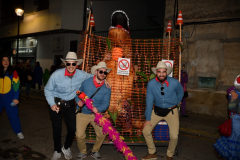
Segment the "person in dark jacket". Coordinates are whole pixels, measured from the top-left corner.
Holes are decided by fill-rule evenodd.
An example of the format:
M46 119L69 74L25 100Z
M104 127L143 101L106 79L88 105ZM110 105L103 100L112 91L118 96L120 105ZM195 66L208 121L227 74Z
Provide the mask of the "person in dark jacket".
M186 71L182 70L181 71L181 84L184 90L184 96L182 100L181 109L181 113L182 117L188 117L190 116L186 115L186 101L187 95L186 97L187 89L188 75Z
M43 71L41 66L40 68L40 63L38 62L36 62L34 70L33 74L34 73L33 81L32 82L34 86L35 89L35 85L38 84L38 90L39 90L38 94L40 94L41 87L42 83L42 79Z
M26 99L28 99L29 92L31 87L33 75L33 73L31 69L31 66L29 65L27 65L27 67L25 71L24 77L26 90Z
M54 65L52 65L50 69L50 75L56 70L56 66Z

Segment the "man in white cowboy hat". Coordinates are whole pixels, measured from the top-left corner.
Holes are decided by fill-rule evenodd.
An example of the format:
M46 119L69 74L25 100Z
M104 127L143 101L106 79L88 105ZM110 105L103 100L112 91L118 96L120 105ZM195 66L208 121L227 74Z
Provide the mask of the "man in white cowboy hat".
M156 150L153 139L152 135L152 131L159 121L164 120L166 121L169 127L170 138L166 159L168 160L172 160L178 140L179 126L179 118L177 105L181 102L184 94L182 86L177 79L172 78L168 76L173 70L171 67L167 67L163 61L159 61L155 69L153 66L152 70L156 77L148 82L146 100L146 110L145 112L146 120L144 124L143 133L148 149L148 154L141 160L157 160ZM154 104L154 109L152 108Z
M111 69L107 67L105 62L99 62L99 63L91 68L91 71L93 75L94 73L94 77L88 79L83 82L82 85L79 90L84 93L93 100L93 107L94 105L93 112L96 113L101 113L107 110L109 106L110 102L111 93L111 89L106 87L104 84L104 80L109 72L111 71ZM102 127L99 126L94 122L95 116L85 105L82 109L82 113L78 114L77 115L77 122L76 137L78 145L78 148L80 152L78 156L77 157L78 160L81 160L87 156L87 150L85 138L86 137L85 130L89 123L92 125L96 133L96 140L93 147L92 152L92 157L96 159L96 160L100 160L101 158L100 154L99 153L100 148L106 136L107 135L104 135L102 131ZM83 105L82 101L76 95L75 99L78 105L78 107L82 107Z
M83 59L78 59L76 53L72 52L68 52L66 58L67 59L61 59L63 63L64 63L66 67L57 70L52 74L47 83L44 89L45 94L47 101L50 106L50 115L52 122L53 135L54 143L54 152L53 156L51 160L58 160L61 156L61 151L63 152L66 159L71 159L72 157L70 148L72 144L75 135L76 127L75 102L74 98L77 90L81 87L82 82L90 77L94 76L85 72L81 70L76 70L76 67L82 63ZM63 113L67 128L67 134L65 142L63 147L61 149L61 139L62 117Z

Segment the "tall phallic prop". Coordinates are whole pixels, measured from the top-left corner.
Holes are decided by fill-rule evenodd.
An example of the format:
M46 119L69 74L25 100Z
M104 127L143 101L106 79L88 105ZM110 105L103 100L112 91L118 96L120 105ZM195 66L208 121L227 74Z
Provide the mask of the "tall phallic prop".
M123 140L123 136L122 138L119 133L112 125L110 121L102 116L101 113L95 113L95 120L94 118L95 123L103 128L103 132L104 134L108 134L109 139L113 141L115 148L117 148L117 152L118 151L122 152L126 160L137 160L137 159L133 154L131 150ZM83 92L77 91L77 93L76 93L81 100L86 104L87 108L91 110L92 112L93 106L93 100L89 98Z
M86 31L85 39L84 48L83 61L82 66L82 70L84 70L85 63L86 59L85 54L86 56L86 50L88 39L88 34L89 36L88 30L89 32L89 27L91 12L91 7L88 8L90 9L89 14L88 21ZM92 1L91 4L92 6Z
M181 37L181 28L183 24L182 12L180 10L179 13L177 20L176 25L179 25L179 30L180 40L180 44L181 42L182 44ZM180 53L179 58L179 83L181 80L181 45L180 47L181 44L179 46Z
M92 27L96 26L95 25L94 17L92 13L91 16L89 24L90 28L89 33L89 35L91 35ZM88 44L89 47L88 48L87 60L90 60L89 59L89 55L90 47L91 39L90 41L91 37L89 37ZM87 71L87 67L86 66L85 71ZM88 62L89 61L87 61L87 62Z
M124 11L118 10L112 13L111 18L111 26L109 30L109 35L107 40L108 42L108 50L107 50L104 58L106 63L109 68L112 68L112 70L107 77L107 81L112 85L111 92L111 97L109 109L112 112L116 112L118 109L118 119L121 123L125 131L131 133L132 125L132 121L131 106L132 102L130 103L131 99L133 85L134 71L132 61L132 51L129 30L129 20L127 15ZM130 58L130 63L129 76L123 75L117 75L118 63L118 58Z
M171 25L171 21L169 19L168 25L166 31L168 34L168 40L169 38L168 45L168 59L169 61L170 51L170 43L171 39L170 38L170 34L172 31Z

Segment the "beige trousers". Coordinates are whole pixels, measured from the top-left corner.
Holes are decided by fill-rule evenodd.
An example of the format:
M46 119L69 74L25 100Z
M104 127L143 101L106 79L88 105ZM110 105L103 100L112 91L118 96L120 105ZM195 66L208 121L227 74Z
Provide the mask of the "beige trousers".
M178 141L179 127L179 113L177 108L173 109L173 115L171 110L168 115L165 117L161 117L156 115L153 109L151 117L151 122L152 126L148 125L143 129L143 133L148 149L149 154L153 154L156 152L156 148L154 143L152 135L152 131L159 121L164 120L167 122L169 128L170 138L170 139L167 151L167 155L168 157L172 157L174 155L175 149L177 145Z
M102 131L102 127L99 126L94 122L95 116L94 114L90 114L78 113L76 116L76 138L78 146L79 151L82 153L87 154L87 150L85 138L86 136L85 132L88 125L90 122L93 127L95 131L96 135L96 140L93 147L92 152L97 152L99 151L102 144L106 136L107 135L104 135Z

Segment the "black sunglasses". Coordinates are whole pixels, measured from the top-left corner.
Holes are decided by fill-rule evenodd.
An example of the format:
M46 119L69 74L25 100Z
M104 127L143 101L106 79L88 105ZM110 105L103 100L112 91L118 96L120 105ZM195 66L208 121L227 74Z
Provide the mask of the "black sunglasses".
M108 74L107 71L105 71L99 70L101 71L98 70L100 74L103 74L103 72L105 76L106 75Z
M163 93L164 87L161 87L161 95L164 95L164 91Z
M76 66L76 63L70 63L66 63L66 66L70 66L72 64L72 66Z

